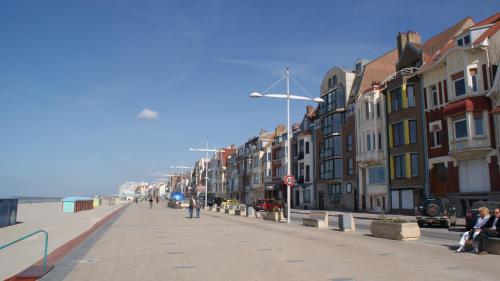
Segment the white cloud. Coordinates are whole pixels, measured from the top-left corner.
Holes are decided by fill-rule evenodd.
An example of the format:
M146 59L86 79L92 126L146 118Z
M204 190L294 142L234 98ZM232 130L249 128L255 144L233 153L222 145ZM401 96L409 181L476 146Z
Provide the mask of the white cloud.
M136 118L152 120L160 118L159 117L159 113L155 111L151 110L147 108L144 108L136 117Z

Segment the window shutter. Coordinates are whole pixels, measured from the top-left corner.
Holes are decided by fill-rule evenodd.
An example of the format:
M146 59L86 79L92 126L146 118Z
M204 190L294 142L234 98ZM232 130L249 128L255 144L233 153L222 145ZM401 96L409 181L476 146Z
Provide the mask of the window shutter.
M393 129L391 124L390 123L388 127L389 131L389 147L392 148L393 146Z
M482 70L483 84L484 90L488 90L489 86L488 85L488 76L486 64L483 64L482 66Z
M407 145L409 144L409 120L404 120L403 123L404 131L403 129L404 139L404 144Z
M428 105L427 92L425 86L423 90L424 100L424 107L426 111L428 109Z
M406 155L405 153L406 166L405 164L406 172L406 178L411 178L411 154L407 153Z
M394 157L390 157L390 176L391 180L394 180L395 179L394 168Z
M439 100L440 104L443 104L443 98L442 87L442 83L440 82L438 82L438 86Z
M401 89L402 105L403 108L407 108L408 107L408 103L406 87L406 83L403 83Z
M447 84L447 80L443 80L443 86L444 98L444 102L447 103L448 101L448 97Z

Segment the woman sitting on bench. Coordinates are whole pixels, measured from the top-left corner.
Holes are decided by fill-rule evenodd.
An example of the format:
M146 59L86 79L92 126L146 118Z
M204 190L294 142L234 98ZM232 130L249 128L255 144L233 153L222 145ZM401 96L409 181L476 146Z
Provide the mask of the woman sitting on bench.
M459 243L459 247L460 246L457 250L457 252L464 252L465 250L465 245L468 240L478 241L477 240L477 238L481 230L488 221L490 219L489 210L489 209L485 207L482 207L478 209L479 213L479 218L478 218L476 223L472 229L470 231L464 232ZM473 251L477 252L477 247L474 247Z

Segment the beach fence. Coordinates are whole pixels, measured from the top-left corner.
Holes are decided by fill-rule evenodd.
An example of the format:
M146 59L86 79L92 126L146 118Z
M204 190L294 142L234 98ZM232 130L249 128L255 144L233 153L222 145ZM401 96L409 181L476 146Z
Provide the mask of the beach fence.
M3 227L16 224L17 222L18 199L14 198L0 198L0 227Z
M83 197L69 196L71 197L66 197L61 200L62 202L62 209L64 213L73 213L81 211L93 209L94 205L94 201L93 198L87 197Z

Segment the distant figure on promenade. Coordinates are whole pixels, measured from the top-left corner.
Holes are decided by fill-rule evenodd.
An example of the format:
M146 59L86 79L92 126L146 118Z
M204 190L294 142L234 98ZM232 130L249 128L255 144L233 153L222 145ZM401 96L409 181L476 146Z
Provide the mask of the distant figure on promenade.
M202 204L201 200L199 199L201 198L197 198L196 201L196 214L198 219L200 216L200 211Z
M191 219L193 216L193 210L196 204L196 203L193 197L191 196L189 200L189 207L188 205L189 215Z
M154 198L150 197L149 198L150 209L152 209L153 205L153 199Z
M159 198L160 197L156 196L156 201L157 205L159 202Z

